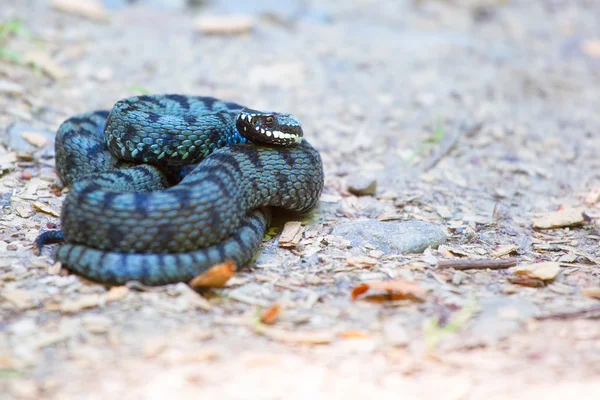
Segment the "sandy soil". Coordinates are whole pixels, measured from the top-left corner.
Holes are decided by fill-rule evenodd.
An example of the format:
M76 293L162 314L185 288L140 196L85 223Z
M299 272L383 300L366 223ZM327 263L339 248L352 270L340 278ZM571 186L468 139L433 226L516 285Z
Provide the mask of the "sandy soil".
M144 398L274 399L339 398L469 399L596 398L600 392L600 259L598 226L600 219L600 2L594 0L552 1L451 0L353 1L244 2L226 1L189 6L175 1L106 2L104 6L81 9L88 1L3 1L0 10L0 371L0 398ZM30 242L42 231L60 225L59 213L64 194L55 188L53 136L59 124L74 113L109 108L119 98L137 94L169 92L215 96L257 108L294 112L302 121L306 137L322 152L327 183L319 209L304 221L303 236L292 250L278 246L283 222L274 225L254 266L233 276L226 287L199 295L183 284L151 289L134 285L109 289L58 269L48 249L35 258ZM449 238L445 245L414 255L384 254L374 245L349 246L345 239L330 235L336 224L366 219L390 221L421 220L439 226ZM352 290L364 283L389 280L416 284L379 298L351 298ZM464 260L486 260L491 264L514 258L520 268L458 270ZM353 184L376 181L375 195L354 196ZM265 310L281 307L274 324L264 324ZM453 262L454 267L442 268L443 260Z

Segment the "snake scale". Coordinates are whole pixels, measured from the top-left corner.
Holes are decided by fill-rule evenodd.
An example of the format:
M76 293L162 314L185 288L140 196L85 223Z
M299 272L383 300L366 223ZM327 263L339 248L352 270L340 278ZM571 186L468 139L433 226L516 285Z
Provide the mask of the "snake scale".
M39 236L34 247L39 249L46 243L54 241L65 242L55 251L55 258L69 269L92 280L108 284L122 284L133 279L149 286L188 281L213 265L230 259L241 265L248 264L258 249L270 219L270 207L277 207L301 213L312 210L318 202L324 183L322 163L319 153L305 140L297 118L289 114L257 111L213 98L179 95L144 95L119 100L111 111L96 111L68 118L58 129L56 140L56 168L61 181L71 188L63 204L61 216L62 231L48 231Z

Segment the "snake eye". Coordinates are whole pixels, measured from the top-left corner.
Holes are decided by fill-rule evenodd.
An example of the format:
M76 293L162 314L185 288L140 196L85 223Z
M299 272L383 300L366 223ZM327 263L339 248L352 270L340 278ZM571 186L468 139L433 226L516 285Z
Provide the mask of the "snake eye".
M274 125L274 121L275 122L273 117L272 116L268 116L267 118L266 116L265 122L268 127L272 127Z

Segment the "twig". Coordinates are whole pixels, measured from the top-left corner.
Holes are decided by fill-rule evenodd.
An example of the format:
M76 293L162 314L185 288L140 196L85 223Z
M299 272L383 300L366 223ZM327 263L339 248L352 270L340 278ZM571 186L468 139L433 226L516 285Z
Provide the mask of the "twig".
M596 305L590 308L571 311L561 312L544 315L538 316L534 318L538 320L561 319L571 319L580 317L595 318L600 318L600 305Z
M518 265L517 264L517 260L513 258L502 260L494 260L490 259L482 260L466 260L462 259L448 260L442 260L438 261L438 268L453 268L457 270L480 269L504 269Z

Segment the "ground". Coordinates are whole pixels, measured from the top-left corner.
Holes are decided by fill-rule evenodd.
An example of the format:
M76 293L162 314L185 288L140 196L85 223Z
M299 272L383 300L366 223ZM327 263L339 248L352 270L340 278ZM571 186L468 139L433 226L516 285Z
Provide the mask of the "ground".
M600 3L595 0L454 0L236 2L106 1L102 7L80 9L90 1L5 1L0 10L0 205L0 398L162 398L176 392L178 398L261 399L350 398L463 399L592 398L600 392L599 268L600 172ZM322 154L327 184L318 209L304 219L300 233L287 248L279 241L283 222L275 223L255 264L231 278L225 287L198 294L184 284L151 289L134 284L110 289L87 281L55 265L49 249L34 257L31 242L41 231L60 225L59 212L65 194L55 187L53 136L61 121L79 112L109 108L117 99L142 93L178 93L210 95L258 108L292 112L301 119L306 137ZM380 248L387 237L354 243L332 233L338 226L367 219L400 225L417 219L444 233L447 243L415 255ZM488 267L516 261L517 268L459 270L464 260L484 260ZM380 281L394 281L391 293L377 290Z

